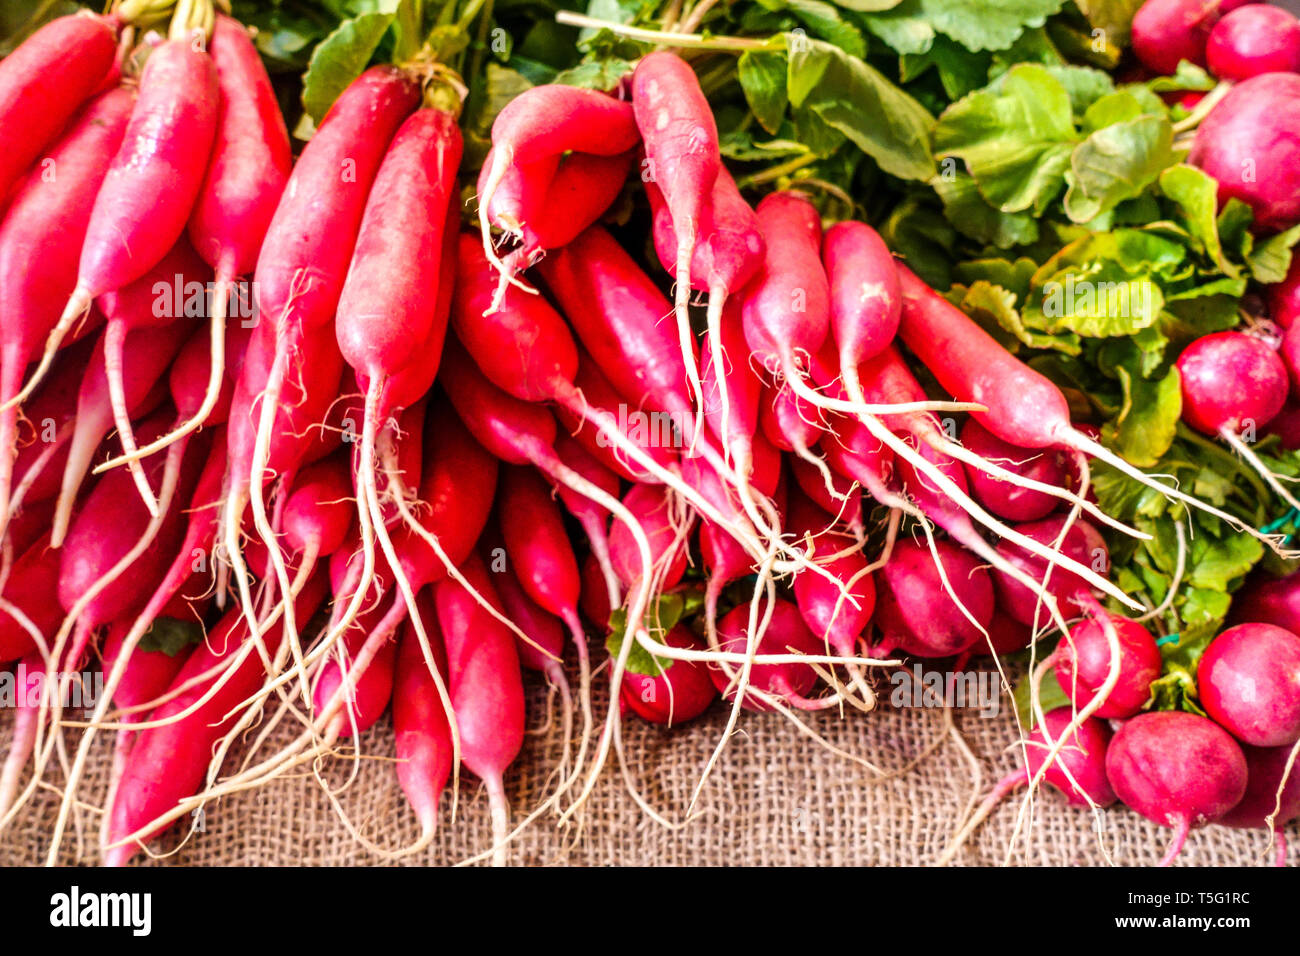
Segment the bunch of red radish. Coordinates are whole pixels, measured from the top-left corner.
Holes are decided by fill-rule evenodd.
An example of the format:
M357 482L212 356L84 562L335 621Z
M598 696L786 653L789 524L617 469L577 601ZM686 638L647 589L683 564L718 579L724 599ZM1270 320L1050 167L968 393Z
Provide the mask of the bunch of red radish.
M441 791L465 768L484 782L493 809L493 858L504 858L510 827L503 777L525 739L523 667L543 673L562 696L566 745L554 792L533 814L577 811L614 749L621 760L620 708L662 724L695 718L721 693L739 711L873 707L870 673L900 652L925 657L1019 650L1052 626L1111 651L1069 666L1094 695L1049 728L1059 741L1090 732L1111 697L1147 700L1110 637L1124 626L1093 593L1142 610L1107 578L1105 540L1080 514L1137 536L1087 497L1090 456L1240 528L1239 521L1130 466L1071 423L1064 395L896 261L871 227L850 221L826 229L805 195L778 191L751 208L721 163L713 118L690 65L669 52L644 56L618 96L552 84L521 94L498 116L479 194L480 237L459 228L460 134L437 74L390 65L368 69L343 92L295 163L265 72L242 26L194 2L133 76L134 38L120 15L56 19L0 64L0 178L4 428L0 659L51 677L19 713L0 785L0 828L12 821L49 773L64 796L49 851L56 860L97 731L117 731L115 773L100 827L105 861L117 865L205 803L310 766L370 728L391 704L399 780L423 828L416 850L433 840ZM598 222L639 160L652 212L654 248L678 287L676 304ZM72 755L60 749L65 686L98 652L108 677ZM578 608L596 631L618 626L607 717L595 740L590 649ZM690 563L704 571L703 627L659 627L663 598L681 594ZM212 624L202 642L172 654L140 645L164 617ZM953 399L933 401L913 376L899 340ZM691 326L690 290L709 296L702 343ZM580 565L561 507L584 529L589 553ZM658 674L628 671L634 645L655 656ZM576 704L562 663L572 640L580 680ZM957 439L935 412L971 412ZM297 727L289 745L263 753L276 727ZM225 766L231 746L252 737L237 771ZM1087 638L1066 622L1082 612L1098 623ZM1072 766L1060 747L1045 772Z

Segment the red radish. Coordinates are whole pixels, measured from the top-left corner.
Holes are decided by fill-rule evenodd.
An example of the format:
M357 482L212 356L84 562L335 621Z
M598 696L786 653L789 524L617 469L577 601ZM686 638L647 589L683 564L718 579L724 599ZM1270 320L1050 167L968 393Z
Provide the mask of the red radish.
M697 240L690 261L690 287L708 293L706 361L724 368L728 336L723 331L732 325L737 340L742 338L738 316L729 322L725 317L726 302L733 293L738 293L762 266L765 246L755 212L743 198L727 170L719 162L708 198L700 207ZM651 177L645 184L654 217L653 235L657 255L665 269L677 278L679 298L682 293L679 255L684 241L675 226L675 217L680 217L682 203L699 203L680 186L668 191L675 192L676 206L665 199L665 194ZM717 395L719 425L714 426L715 432L725 439L729 430L729 391L720 391ZM730 358L734 366L748 353L739 340ZM712 402L707 380L703 380L702 403Z
M323 715L332 699L343 687L343 704L331 717L325 732L328 739L353 737L368 730L380 717L391 699L397 646L390 628L379 640L373 654L367 653L383 616L380 604L365 611L352 622L338 642L332 655L326 659L317 678L312 697L315 714Z
M421 109L409 116L395 133L377 172L363 214L346 279L338 303L335 327L341 353L355 372L366 397L357 467L360 496L358 507L363 549L373 551L376 533L386 550L392 547L380 513L381 504L376 483L376 446L379 430L397 408L389 388L410 365L429 365L440 350L447 315L428 305L437 302L443 270L429 267L447 247L443 231L454 225L446 220L463 146L454 115L437 109ZM363 570L360 592L371 585ZM253 497L254 516L259 510L260 496ZM435 346L431 354L420 351L431 343ZM286 578L277 566L282 589ZM270 524L261 533L269 540Z
M1132 42L1134 51L1143 64L1158 74L1174 74L1180 61L1187 60L1203 68L1206 64L1206 43L1211 30L1222 15L1250 0L1145 0L1132 19Z
M706 333L703 355L702 386L704 391L703 416L711 431L721 442L728 455L735 461L738 474L747 475L753 467L754 437L758 428L760 396L762 392L762 380L748 365L748 351L739 317L739 309L734 304L723 310L718 334Z
M795 533L812 535L817 543L814 558L840 583L841 587L805 570L796 574L793 585L796 604L811 632L824 640L841 657L855 657L857 642L871 619L876 599L875 587L865 557L853 539L824 531L824 513L797 490L789 495L787 527Z
M1255 215L1255 229L1267 233L1283 230L1300 221L1300 116L1290 107L1300 95L1300 73L1265 73L1237 83L1199 124L1188 160L1219 182L1218 196L1221 203L1234 197L1250 205Z
M24 388L24 393L42 378L56 349L97 296L120 288L146 275L180 239L199 192L215 138L219 97L216 71L209 54L186 34L161 42L151 51L139 81L138 95L120 145L108 168L94 202L86 228L75 287L46 343L42 360Z
M754 663L749 670L748 689L741 704L748 710L767 711L774 709L772 703L754 692L774 698L776 702L802 709L821 709L823 703L807 698L817 683L817 674L808 664L793 663ZM825 652L822 644L808 629L794 604L778 599L772 605L770 623L755 642L755 654L797 654L816 655ZM732 653L746 653L750 642L750 605L743 604L729 612L718 624L721 650ZM734 701L737 691L730 672L736 666L728 664L725 672L719 665L710 664L709 674L718 690L728 701Z
M150 722L162 722L181 714L185 716L141 730L128 758L104 832L103 863L107 866L125 866L144 842L154 838L186 810L176 805L198 791L207 773L215 745L237 720L230 711L255 692L265 676L261 660L252 653L254 642L247 640L247 623L238 608L227 613L205 643L195 649L171 686L175 690L212 671L215 666L227 661L231 667L221 675L225 682L217 687L217 677L205 678L184 690L151 713ZM325 577L317 574L299 594L296 610L300 618L309 618L325 597ZM269 651L276 649L283 635L279 624L272 626L262 638ZM208 699L196 707L192 706L207 695Z
M610 563L608 541L609 512L604 506L560 482L555 482L555 488L566 508L581 524L593 557L605 580L610 604L620 603L621 587ZM555 454L562 464L612 498L619 497L620 485L617 475L606 468L575 439L567 435L560 435L554 445Z
M994 613L993 588L988 573L971 553L943 540L933 541L933 549L909 540L897 542L883 573L885 587L878 594L876 619L881 639L872 654L887 653L896 648L921 657L946 657L971 648L982 640Z
M1210 720L1187 712L1165 711L1140 714L1124 723L1111 742L1106 753L1106 775L1120 801L1154 823L1175 829L1175 839L1159 865L1168 866L1181 850L1189 830L1217 820L1239 803L1247 789L1247 763L1241 749L1228 733Z
M20 390L28 361L58 321L59 314L76 283L77 262L94 199L112 157L120 144L135 98L126 88L115 88L92 100L74 121L47 158L58 177L44 175L45 169L36 169L17 186L11 203L0 224L0 282L7 291L0 299L0 434L0 519L8 512L18 413L13 400ZM41 249L41 269L31 268L31 255L34 248ZM12 150L2 149L0 164L13 157ZM42 86L62 87L62 83L44 82ZM83 24L94 22L92 18L76 17ZM1 61L8 67L18 54Z
M1237 624L1259 622L1276 626L1294 633L1300 633L1300 574L1292 573L1280 579L1260 570L1252 575L1243 587L1234 594L1230 614L1230 623Z
M1284 407L1288 391L1287 369L1275 350L1257 337L1237 332L1222 332L1202 337L1186 348L1178 360L1183 402L1182 416L1193 427L1207 434L1219 436L1250 464L1279 496L1294 507L1300 502L1250 448L1258 430L1266 426Z
M680 582L685 572L687 560L687 534L689 526L679 527L672 513L672 503L661 488L636 484L623 498L623 505L635 516L636 522L651 545L652 571L656 591L668 590ZM631 531L626 523L615 523L610 534L611 557L615 571L629 590L643 580L644 575L641 558L633 544Z
M703 402L694 337L687 310L691 285L692 258L701 233L705 215L721 165L716 122L693 69L673 51L655 51L641 58L631 78L632 105L645 148L647 176L659 186L671 215L677 242L674 273L676 281L675 307L680 347L692 391L698 401Z
M1068 482L1068 466L1063 452L1052 450L1033 452L1017 448L991 434L974 419L969 419L961 429L961 443L976 455L999 464L1017 474L1040 482L1065 487ZM1055 510L1059 500L1041 492L1012 484L973 466L966 470L973 494L990 511L1002 518L1018 522L1040 520Z
M901 315L901 296L897 268L887 247L875 231L863 223L847 221L838 223L825 233L821 254L829 285L831 322L839 357L839 367L849 382L848 392L854 400L859 400L852 383L859 365L883 351L895 338Z
M99 303L108 321L103 340L105 370L115 426L126 460L141 496L152 513L157 514L158 503L154 500L137 457L137 445L131 425L125 385L126 340L131 331L171 325L188 333L193 324L188 319L202 315L208 306L208 269L183 236L155 266L138 279L100 297Z
M991 433L1011 444L1028 449L1065 447L1102 460L1127 476L1170 497L1212 515L1274 547L1276 542L1233 516L1144 473L1070 423L1068 402L1055 384L1014 357L966 315L927 286L906 267L898 267L904 296L900 335L906 345L936 377L941 385L959 401L980 403L989 410L972 412L972 416ZM1130 608L1142 610L1135 600L1094 574L1089 577L1090 582Z
M85 12L59 17L35 32L0 63L0 163L0 207L15 182L59 134L75 112L101 86L114 63L121 20L117 15L102 17Z
M1103 575L1109 570L1109 555L1095 530L1083 520L1069 522L1067 516L1054 516L1040 521L1018 525L1016 530L1021 534L1045 546L1056 546L1061 554L1069 558L1077 565L1095 568L1098 575ZM1080 603L1089 592L1089 583L1065 567L1053 567L1049 578L1047 563L1035 555L1031 556L1014 544L1004 541L997 546L998 553L1007 562L1038 583L1047 578L1045 593L1050 594L1064 610ZM995 574L999 605L1014 619L1025 625L1040 627L1045 622L1037 610L1042 598L1019 579L1013 579L1002 569ZM1063 541L1060 536L1069 524Z
M1300 737L1300 637L1289 631L1271 624L1245 623L1226 629L1212 641L1201 657L1197 669L1197 684L1200 700L1208 715L1244 743L1259 747L1279 747L1293 745Z
M800 489L825 512L834 517L852 532L856 539L860 540L864 534L861 495L851 478L836 474L832 474L832 486L829 490L815 467L806 461L796 459L790 461L791 473Z
M612 607L622 605L621 585L614 594L617 600L611 601L611 597L598 562L593 554L588 554L581 567L582 593L580 600L580 609L590 625L599 631L608 628Z
M657 675L625 674L620 697L622 705L650 723L672 726L690 721L704 713L716 698L717 692L708 667L696 660L663 661L663 671ZM685 626L679 624L662 637L662 642L673 647L702 650L702 645Z
M1057 681L1077 709L1082 709L1099 694L1113 665L1106 629L1113 628L1121 652L1117 681L1099 706L1092 712L1095 717L1106 719L1128 718L1139 712L1151 699L1151 685L1161 674L1162 658L1154 638L1140 623L1120 616L1094 610L1092 617L1075 625L1062 641L1054 656Z
M36 645L28 624L47 641L58 628L63 616L58 600L59 552L51 548L48 532L24 552L10 568L3 590L5 604L0 607L0 660L13 660L29 652ZM22 617L13 616L13 610L17 610Z
M1300 314L1300 256L1293 255L1291 265L1282 282L1268 286L1266 290L1270 319L1284 329L1289 329Z
M757 215L766 246L763 270L747 288L743 309L745 336L756 360L769 370L790 379L818 353L830 330L830 289L819 257L822 235L819 215L802 193L788 191L770 194L758 206Z
M33 650L18 662L13 688L15 709L10 746L4 763L0 770L0 824L4 823L17 797L22 773L33 752L42 718L48 707L48 686L46 662L38 651Z
M494 864L504 864L509 811L502 775L518 754L524 738L524 698L518 658L512 634L484 611L468 590L452 579L441 581L434 590L439 622L447 652L449 690L461 741L461 760L468 769L482 779L488 791L492 817ZM462 570L475 591L496 598L487 571L475 556L466 559Z
M601 217L619 195L635 159L635 152L629 152L608 156L574 152L513 169L512 174L539 167L537 177L527 176L517 189L518 200L508 210L499 204L506 194L505 182L497 189L489 219L500 225L509 224L508 231L517 233L521 245L511 253L512 261L528 265L547 251L564 246ZM490 150L480 175L480 195L491 171L495 157Z
M1043 723L1036 724L1028 733L1024 742L1025 766L1016 769L997 782L985 799L954 837L938 861L941 865L950 861L962 844L1008 794L1029 783L1042 772L1042 779L1060 792L1070 805L1078 807L1108 807L1118 800L1106 776L1105 755L1112 736L1110 728L1103 720L1091 717L1070 732L1074 714L1070 707L1059 707L1045 713ZM1047 741L1057 742L1066 731L1071 733L1052 762L1042 769L1051 746Z
M398 780L421 825L422 833L421 843L427 842L435 831L439 798L451 773L453 761L452 735L447 713L413 627L408 623L399 640L393 687L393 719ZM431 593L426 589L420 593L414 613L419 615L428 634L428 641L439 673L446 674L446 656Z
M110 398L109 374L118 370L110 367L108 352L108 331L100 339L80 387L74 430L69 442L69 452L62 479L59 502L54 521L54 545L60 546L67 531L74 501L101 440L108 434L114 422L113 403ZM190 329L182 319L158 328L140 328L129 334L122 350L132 355L131 367L123 369L123 399L128 417L141 414L153 388L182 347Z
M1206 51L1206 61L1211 72L1220 79L1238 81L1269 72L1300 72L1300 22L1289 11L1263 3L1246 5L1228 13L1217 23L1209 34Z
M1220 825L1236 828L1261 829L1280 828L1300 817L1300 775L1293 764L1288 771L1293 747L1259 748L1243 744L1242 748L1247 766L1247 785L1244 797L1217 821ZM1285 865L1286 843L1281 830L1274 834L1279 843L1277 866Z
M495 118L492 130L492 161L485 177L481 178L478 201L483 250L487 260L499 269L505 267L492 249L490 212L493 206L494 195L512 166L526 166L568 153L584 153L612 157L628 152L637 144L638 136L632 106L597 91L555 84L532 87L509 102ZM494 223L510 234L516 234L523 223L503 219ZM523 208L537 208L539 203L532 195L522 194L519 199Z
M291 168L289 137L269 77L246 29L236 20L218 14L209 43L209 51L216 68L220 98L212 157L187 226L191 243L216 276L211 295L210 330L211 358L205 398L195 412L166 438L172 441L202 424L218 398L224 370L225 321L236 277L251 273ZM141 455L158 451L156 447L142 450Z

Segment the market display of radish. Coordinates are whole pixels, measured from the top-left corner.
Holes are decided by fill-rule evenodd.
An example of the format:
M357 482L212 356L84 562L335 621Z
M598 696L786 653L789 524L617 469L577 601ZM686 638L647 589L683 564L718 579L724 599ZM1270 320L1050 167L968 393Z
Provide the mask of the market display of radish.
M260 33L214 0L115 1L108 12L52 18L0 60L0 675L20 684L0 772L0 834L43 794L57 795L47 861L65 860L72 834L99 833L98 860L113 866L177 845L197 810L288 775L356 773L370 730L391 720L395 777L420 829L413 845L363 840L377 858L406 857L439 838L469 781L485 790L493 825L477 859L509 862L521 828L572 824L604 774L620 772L639 807L660 824L672 813L635 788L629 721L668 733L717 719L715 756L699 770L693 805L737 729L791 723L801 743L832 762L846 756L819 733L830 721L873 721L899 668L997 670L1020 767L971 800L939 862L969 853L973 835L996 812L1031 826L1030 801L1047 785L1080 814L1122 820L1123 807L1170 831L1162 865L1178 859L1191 831L1211 825L1261 830L1286 863L1285 827L1300 816L1300 21L1277 7L1233 0L1147 0L1132 19L1132 50L1006 64L984 80L882 74L866 109L861 88L828 93L797 74L792 14L704 2L611 24L565 10L564 28L602 27L623 44L570 50L573 63L534 69L511 96L479 97L485 31L476 47L446 41L446 23L487 31L493 7L450 2L415 18L428 37L394 21L384 39L327 74L268 74ZM530 725L558 714L559 764L531 807L511 791ZM84 784L97 740L113 748L103 806L88 807ZM88 669L103 668L103 693L80 713L67 702ZM762 57L780 57L781 97L765 98L755 78ZM1043 141L1017 140L1030 109L1056 111ZM892 131L864 130L857 110L895 110ZM860 58L820 34L809 56ZM548 685L547 712L531 713L529 687ZM844 10L846 30L870 32L870 20Z

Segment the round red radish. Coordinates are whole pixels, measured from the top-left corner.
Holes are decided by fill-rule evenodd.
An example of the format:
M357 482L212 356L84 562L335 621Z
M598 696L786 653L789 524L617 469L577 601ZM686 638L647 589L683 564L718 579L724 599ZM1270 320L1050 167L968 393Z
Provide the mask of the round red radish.
M1184 419L1193 427L1207 434L1216 435L1225 429L1237 433L1250 426L1262 428L1280 411L1287 397L1288 383L1286 367L1275 351L1258 338L1238 332L1228 331L1202 337L1186 348L1176 362L1181 378Z
M1120 801L1154 823L1176 829L1179 833L1164 862L1168 863L1177 854L1188 830L1218 820L1241 801L1247 786L1247 766L1245 756L1235 740L1212 720L1190 713L1175 711L1143 713L1127 721L1113 738L1106 753L1106 775Z
M824 645L808 629L795 605L779 599L775 603L769 625L758 642L757 654L781 654L798 653L810 655L825 654ZM797 663L782 664L755 664L751 669L749 677L750 686L798 707L808 704L806 697L817 684L817 674L809 665ZM721 649L726 652L742 654L747 652L750 605L744 602L721 619L717 627ZM730 701L736 695L730 679L720 666L711 664L708 672L716 688ZM773 708L747 692L742 705L748 710L767 711ZM728 664L729 669L738 675L742 664ZM760 624L766 607L760 604L758 620Z
M1075 520L1059 548L1061 553L1104 575L1109 571L1109 554L1097 530L1083 520ZM1023 624L1034 626L1039 599L1024 584L999 571L995 576L999 605L1013 618ZM1073 601L1075 596L1088 590L1087 584L1076 575L1059 567L1053 567L1047 582L1047 590L1062 604ZM1022 550L1019 546L1004 541L999 543L997 550L1010 562L1041 582L1046 575L1048 565L1045 560ZM1017 525L1016 530L1034 540L1054 547L1067 519L1062 515L1040 521ZM1049 618L1045 610L1037 610L1037 622L1041 624Z
M1117 798L1106 774L1105 757L1112 735L1109 726L1102 720L1090 716L1077 728L1057 754L1042 779L1061 792L1069 803L1075 806L1110 806ZM1026 750L1025 782L1040 771L1050 748L1043 733L1043 724L1036 724L1027 736ZM1071 707L1059 707L1044 713L1044 722L1053 742L1058 741L1076 715ZM1076 783L1072 783L1066 774L1067 768Z
M1273 322L1285 329L1289 329L1300 314L1300 255L1293 255L1291 265L1283 281L1267 287L1266 291L1270 317Z
M1132 18L1132 43L1135 54L1144 65L1156 73L1174 74L1181 59L1202 67L1206 65L1206 44L1210 32L1224 12L1240 6L1250 0L1147 0Z
M1292 747L1261 748L1245 745L1241 748L1245 756L1247 767L1247 785L1245 794L1241 800L1217 821L1222 825L1237 828L1266 828L1268 817L1274 816L1274 826L1280 827L1300 817L1300 760L1293 766L1283 789L1282 785ZM1278 799L1278 789L1282 789L1280 805Z
M1295 634L1300 634L1300 573L1294 573L1278 578L1261 571L1251 576L1246 583L1233 597L1230 618L1230 623L1236 624L1262 622L1283 628Z
M1188 161L1208 173L1219 183L1218 196L1221 203L1234 197L1250 205L1255 214L1255 229L1267 233L1283 230L1300 220L1300 112L1293 107L1300 98L1300 73L1265 73L1236 84L1208 114L1198 128Z
M988 626L988 640L980 639L969 649L974 655L988 654L990 641L994 653L1000 656L1015 653L1030 646L1032 634L1028 626L1014 619L998 608Z
M877 597L877 620L883 648L898 648L921 657L945 657L969 649L984 639L979 627L987 629L994 615L993 586L987 571L973 554L945 540L935 541L935 547L950 587L978 627L962 612L943 583L934 556L925 543L906 540L897 543L883 573L886 585Z
M653 723L671 726L692 720L704 713L718 695L708 667L702 662L683 660L663 660L664 672L654 676L625 672L620 690L621 702L643 719ZM680 623L661 638L662 643L675 648L701 650L707 649Z
M1067 456L1059 450L1030 450L1019 448L999 439L972 418L961 429L961 443L972 452L1022 477L1062 487L1070 486L1070 473ZM967 465L966 472L972 493L987 509L1002 518L1012 521L1033 521L1046 517L1061 501L1050 495L1008 483L978 468Z
M1238 81L1269 72L1300 72L1300 22L1289 11L1264 3L1246 5L1228 13L1214 26L1209 36L1206 51L1206 62L1211 72L1220 79Z
M1272 624L1246 623L1227 629L1214 639L1201 657L1197 670L1197 681L1200 700L1208 715L1243 742L1257 747L1274 747L1290 745L1300 738L1300 636Z
M1094 713L1098 718L1126 718L1138 713L1151 697L1150 685L1161 674L1162 658L1154 638L1139 622L1108 613L1107 618L1114 628L1120 649L1119 673L1117 683ZM1058 682L1077 708L1081 709L1091 702L1106 680L1113 663L1104 623L1092 617L1075 625L1059 646L1055 669Z

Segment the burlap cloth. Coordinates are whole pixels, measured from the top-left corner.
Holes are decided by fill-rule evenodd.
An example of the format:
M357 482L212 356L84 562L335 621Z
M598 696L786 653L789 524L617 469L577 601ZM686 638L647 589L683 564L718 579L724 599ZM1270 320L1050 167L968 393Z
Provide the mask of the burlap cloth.
M873 784L870 771L824 750L778 715L746 714L712 775L701 800L702 815L682 829L670 830L647 818L629 795L613 760L586 805L581 825L559 830L553 816L541 818L510 846L512 864L637 865L924 865L935 860L956 827L975 787L974 769L945 725L942 710L886 708L874 713L814 714L806 721L836 747L868 759L885 771L902 769L938 740L937 748L906 773ZM367 865L383 862L351 838L314 778L287 779L207 806L204 829L163 862L174 865ZM1013 847L1010 862L1025 865L1103 865L1102 842L1117 865L1148 865L1158 861L1171 834L1121 807L1104 812L1099 836L1091 813L1067 807L1057 795L1046 791L1034 803L1033 823ZM665 730L628 717L623 737L633 778L648 801L665 816L679 819L726 722L726 708L719 704L687 727ZM396 848L415 842L418 829L393 772L391 729L386 719L362 737L366 762L340 802L361 833L381 846ZM428 850L404 862L447 865L477 854L491 844L486 794L475 779L461 783L458 819L450 821L450 795L444 795L439 836ZM982 719L976 711L955 711L952 722L975 755L982 775L981 798L993 782L1014 767L1014 719L1005 706L1000 717ZM531 734L506 783L516 821L538 804L561 749L558 719L548 734ZM1183 865L1258 865L1266 862L1267 834L1212 826L1193 833L1179 861ZM0 865L34 864L44 859L57 798L46 791L0 837ZM995 866L1005 859L1020 801L1011 797L978 831L955 862ZM102 734L81 793L89 804L102 800L109 763L110 735ZM95 862L98 815L85 812L85 854L78 859L76 834L70 830L61 856L66 863ZM531 682L529 718L534 728L546 723L546 688ZM11 716L0 717L0 740L7 747ZM172 832L155 849L172 850L180 840ZM336 764L328 776L342 783L343 767Z

